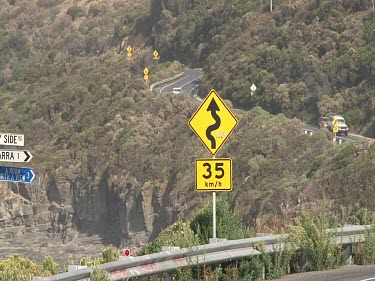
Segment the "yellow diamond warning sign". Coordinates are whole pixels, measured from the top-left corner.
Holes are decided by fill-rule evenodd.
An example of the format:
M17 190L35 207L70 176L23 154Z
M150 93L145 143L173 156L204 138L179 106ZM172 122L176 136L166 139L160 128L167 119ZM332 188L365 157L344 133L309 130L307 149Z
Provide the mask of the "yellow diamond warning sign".
M231 159L227 158L215 158L211 159L196 159L196 191L212 191L214 192L219 191L232 191L232 163Z
M198 137L214 156L232 132L238 123L237 119L225 104L214 89L212 89L190 120L189 125Z

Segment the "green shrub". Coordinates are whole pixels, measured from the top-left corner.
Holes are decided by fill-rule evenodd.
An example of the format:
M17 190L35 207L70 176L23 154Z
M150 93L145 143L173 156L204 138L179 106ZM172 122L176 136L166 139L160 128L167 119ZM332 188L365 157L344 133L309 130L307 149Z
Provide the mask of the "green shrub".
M92 273L90 275L90 280L93 281L111 281L111 278L109 276L107 271L99 269L97 266Z
M74 5L70 7L67 10L67 14L71 16L73 20L73 21L77 18L83 16L85 14L81 7L77 6L78 5Z
M97 266L103 263L103 259L101 258L93 258L89 255L88 255L81 258L79 263L83 266Z
M300 247L301 251L306 262L304 269L308 271L313 270L323 270L335 268L342 264L342 253L341 246L336 241L336 236L334 232L325 231L329 228L328 217L324 212L318 215L314 215L307 211L303 210L300 219L298 219L296 227L292 229L292 235L293 243Z
M371 227L366 229L365 232L364 237L364 241L352 241L355 242L359 242L353 244L353 252L354 262L355 264L364 265L371 265L375 264L375 226L371 226Z
M106 247L102 249L102 258L104 263L115 261L117 261L119 258L119 251L113 248L111 244L109 247Z
M58 273L58 264L54 262L52 257L48 256L44 258L43 265L44 270L51 272L52 275L54 275Z
M348 217L347 222L351 224L367 225L368 224L375 224L375 212L370 210L366 207L367 208L362 208L358 211Z
M141 251L142 254L148 254L160 252L162 250L162 246L177 246L182 248L186 248L194 246L199 245L199 240L194 233L190 228L188 223L183 222L179 220L162 231L154 241L146 246Z
M20 257L19 255L15 255L5 260L0 261L0 281L24 281L37 276L41 276L43 277L51 275L51 272L36 263L36 262L26 258Z
M240 280L257 280L262 277L263 268L264 266L262 261L260 257L258 256L254 256L250 258L240 261L239 266L239 272Z
M216 208L216 222L217 237L221 238L230 239L239 239L253 236L252 235L251 232L243 226L242 222L240 217L232 213L230 209L230 203L226 200L218 200ZM202 243L208 243L210 237L212 237L213 230L212 219L212 203L200 211L192 221L190 225L191 229L197 234L200 239L202 239Z

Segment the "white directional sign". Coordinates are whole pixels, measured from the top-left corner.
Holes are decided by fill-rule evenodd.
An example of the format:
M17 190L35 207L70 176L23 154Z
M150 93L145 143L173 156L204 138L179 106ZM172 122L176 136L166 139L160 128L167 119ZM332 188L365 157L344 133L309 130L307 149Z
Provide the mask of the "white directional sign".
M20 146L24 146L24 135L22 134L3 133L0 133L0 145L5 145Z
M250 88L253 93L256 89L256 88L255 84L252 84L252 86Z
M30 152L26 150L22 151L23 150L0 150L0 161L5 162L28 162L31 160L32 156Z

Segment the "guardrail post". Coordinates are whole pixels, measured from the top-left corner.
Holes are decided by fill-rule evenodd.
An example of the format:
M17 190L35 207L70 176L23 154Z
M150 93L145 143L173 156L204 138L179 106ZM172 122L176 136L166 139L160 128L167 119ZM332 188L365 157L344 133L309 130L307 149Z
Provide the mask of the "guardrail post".
M344 253L345 255L345 264L352 264L352 244L349 244L345 246L345 251L344 249L345 253Z
M262 272L262 280L265 280L265 268L263 265Z

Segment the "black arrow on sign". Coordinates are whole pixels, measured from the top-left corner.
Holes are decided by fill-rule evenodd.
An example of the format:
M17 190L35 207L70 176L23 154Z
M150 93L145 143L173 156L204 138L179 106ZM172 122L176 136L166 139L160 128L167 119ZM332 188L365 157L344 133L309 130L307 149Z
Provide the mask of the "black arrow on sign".
M26 157L24 161L24 162L28 162L28 160L32 157L31 154L28 153L28 151L24 151L25 155L26 153Z
M220 127L221 123L221 119L220 118L217 114L216 111L220 111L220 110L214 99L213 97L207 109L207 111L211 111L211 114L215 121L215 123L208 127L206 131L206 137L210 140L211 144L211 149L216 149L216 139L211 135L212 131L216 130Z

